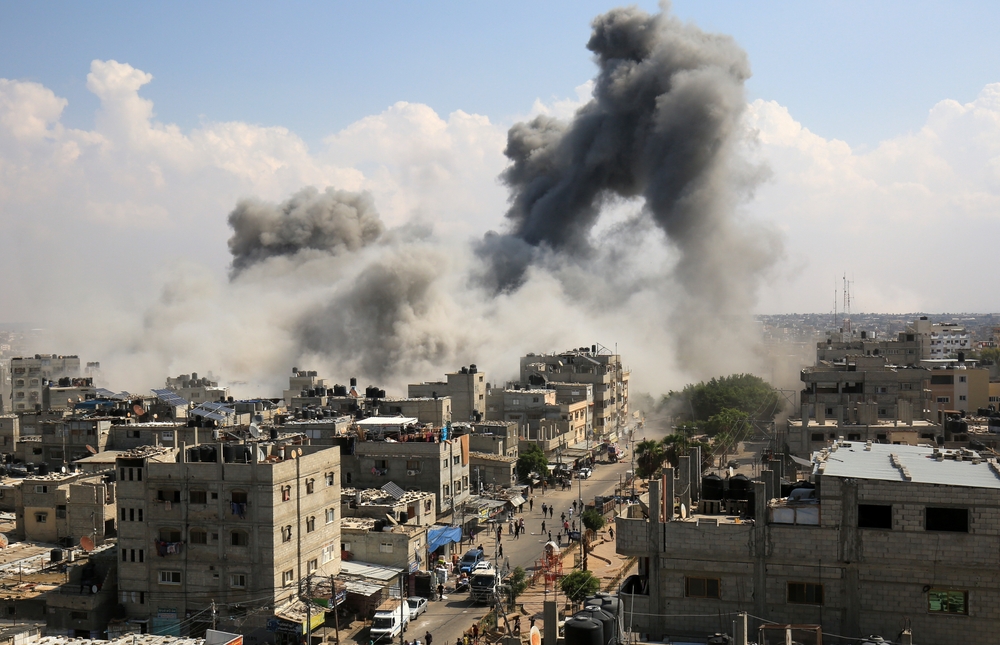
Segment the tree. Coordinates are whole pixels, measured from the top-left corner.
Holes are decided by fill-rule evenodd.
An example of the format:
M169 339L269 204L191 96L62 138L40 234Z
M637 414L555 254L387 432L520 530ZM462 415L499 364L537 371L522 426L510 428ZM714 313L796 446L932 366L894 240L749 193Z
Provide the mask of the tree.
M542 476L544 480L547 475L548 463L543 451L537 444L530 444L527 448L520 452L516 466L519 479L526 481L529 479L530 473L535 472Z
M595 509L591 508L585 511L581 517L583 526L592 531L599 531L605 526L606 520L604 516Z
M668 406L678 414L690 415L694 420L705 421L726 408L733 408L749 414L753 419L770 420L779 410L779 396L772 386L759 377L749 374L736 374L695 384L689 384L680 392L671 392L662 399L661 406Z
M636 476L644 478L650 478L661 467L666 458L662 443L652 440L645 440L637 445L635 449L637 459Z
M596 593L600 588L600 579L596 577L588 571L582 570L576 570L562 578L560 585L561 589L569 599L576 603L581 603L588 597Z
M512 606L518 597L528 588L528 582L526 572L522 567L516 567L511 574L508 580L508 584L510 588L510 602Z

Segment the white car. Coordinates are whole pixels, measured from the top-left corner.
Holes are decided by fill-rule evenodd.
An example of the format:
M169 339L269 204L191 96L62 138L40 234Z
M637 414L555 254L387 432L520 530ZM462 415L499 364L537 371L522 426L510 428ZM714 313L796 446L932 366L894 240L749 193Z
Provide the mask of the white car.
M578 470L577 473L578 478L583 479L588 479L592 474L592 469L588 467L585 467Z
M421 614L426 611L428 604L428 600L422 597L412 596L407 598L407 603L410 611L409 618L412 622Z

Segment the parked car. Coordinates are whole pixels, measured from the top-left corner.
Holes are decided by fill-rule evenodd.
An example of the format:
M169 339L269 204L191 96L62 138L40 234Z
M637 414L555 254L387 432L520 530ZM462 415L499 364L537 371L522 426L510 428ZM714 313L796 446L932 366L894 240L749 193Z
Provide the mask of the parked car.
M588 479L592 474L592 469L588 467L578 469L577 474L578 478L583 479Z
M426 611L428 604L428 600L425 598L417 596L411 596L407 598L407 602L410 612L409 620L413 621L421 614Z

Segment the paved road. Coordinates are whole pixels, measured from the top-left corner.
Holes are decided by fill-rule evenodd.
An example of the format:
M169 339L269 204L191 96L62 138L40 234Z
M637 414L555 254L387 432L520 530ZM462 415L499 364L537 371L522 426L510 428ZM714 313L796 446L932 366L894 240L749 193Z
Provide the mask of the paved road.
M511 569L519 566L530 570L541 556L543 545L549 538L541 533L542 503L554 505L554 517L546 520L546 528L560 526L560 514L564 512L568 514L573 501L580 498L592 502L595 496L611 495L631 466L629 461L617 464L597 464L592 477L586 480L574 480L571 490L547 490L543 495L540 488L535 489L533 511L526 502L524 513L514 516L525 520L526 533L517 539L507 533L506 524L501 539L505 559ZM433 645L454 645L456 640L488 611L488 606L471 603L466 593L458 594L446 594L445 600L431 603L427 612L411 625L405 635L406 640L420 639L423 645L425 631L430 631L433 637ZM497 539L488 532L482 532L476 542L481 543L489 556L494 559L497 552ZM527 630L528 624L526 618L522 623L523 630ZM554 538L558 530L552 530Z

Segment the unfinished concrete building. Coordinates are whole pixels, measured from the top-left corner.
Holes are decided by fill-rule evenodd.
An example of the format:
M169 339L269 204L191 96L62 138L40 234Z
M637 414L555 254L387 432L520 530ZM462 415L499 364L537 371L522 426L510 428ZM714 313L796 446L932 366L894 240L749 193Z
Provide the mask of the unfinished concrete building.
M263 604L274 607L298 596L312 575L327 578L340 570L340 448L262 441L245 443L207 444L177 449L146 448L119 455L116 466L118 473L119 539L118 586L129 620L145 631L163 634L201 634L213 619L206 614L203 621L186 621L188 613L196 614L214 601L228 608L216 618L224 628L242 624L241 632L266 640L268 612L250 612Z
M456 372L447 374L445 382L426 382L408 385L408 397L419 398L449 397L451 402L452 419L458 422L471 422L480 421L485 418L487 384L485 380L485 373L478 370L474 363L468 367L463 367Z
M90 538L97 546L116 534L116 486L112 473L95 474L83 473L62 473L58 472L27 477L14 487L18 534L28 541L35 541L66 546L76 546L83 537Z
M977 642L1000 627L1000 568L996 556L1000 526L1000 465L969 450L944 451L927 447L840 441L811 458L811 481L785 492L779 486L779 466L763 472L760 481L693 477L683 457L680 470L666 469L649 483L648 505L630 506L628 515L616 519L617 552L639 558L639 574L622 585L626 621L636 631L656 639L701 637L728 629L735 612L749 612L752 622L820 624L825 632L857 639L874 633L893 640L907 620L911 624L915 642Z

